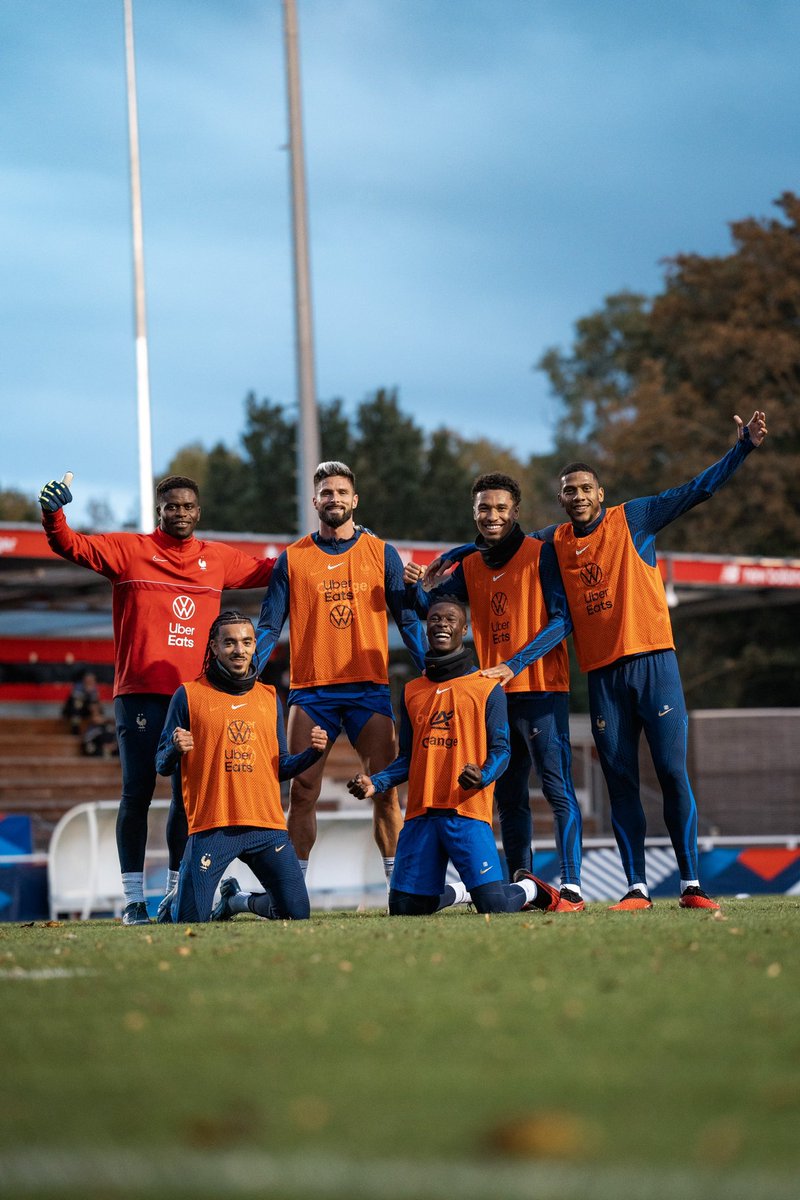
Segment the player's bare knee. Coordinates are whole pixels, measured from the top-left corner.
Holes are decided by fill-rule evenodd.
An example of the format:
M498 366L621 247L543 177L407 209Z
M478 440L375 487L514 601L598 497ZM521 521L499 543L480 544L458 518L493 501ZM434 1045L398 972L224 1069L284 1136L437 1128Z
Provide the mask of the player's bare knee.
M292 780L290 788L290 804L295 811L313 809L318 799L321 787L321 779L315 778L310 780L299 776Z

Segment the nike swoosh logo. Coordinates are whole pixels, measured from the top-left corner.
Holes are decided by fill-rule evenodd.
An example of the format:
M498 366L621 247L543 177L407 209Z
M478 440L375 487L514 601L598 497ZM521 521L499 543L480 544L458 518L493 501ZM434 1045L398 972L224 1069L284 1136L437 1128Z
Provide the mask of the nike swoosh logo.
M275 847L275 853L279 853L284 849L286 848L287 843Z
M664 709L659 711L657 715L661 717L673 711L673 707L665 706Z
M157 562L163 562L165 563L169 561L169 560L154 555L152 559L152 561Z
M436 689L436 694L442 694L452 689L449 686L448 688L440 689Z
M232 705L232 710L236 710L246 706L246 702L245 704Z
M576 556L580 555L586 552L589 548L587 545L586 547L584 547L580 550L576 550Z
M335 564L334 566L326 566L328 571L340 569L340 568L339 564Z
M481 875L486 873L492 869L490 865L488 867L481 869L479 873L481 874Z
M496 581L503 577L505 573L506 572L502 572L502 573L495 575L492 576L492 581Z

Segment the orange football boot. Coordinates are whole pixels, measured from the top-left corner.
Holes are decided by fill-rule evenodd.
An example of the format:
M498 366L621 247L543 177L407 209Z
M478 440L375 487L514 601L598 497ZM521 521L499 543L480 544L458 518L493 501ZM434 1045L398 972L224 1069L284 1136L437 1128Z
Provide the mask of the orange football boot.
M571 912L581 912L585 910L585 903L580 893L566 886L561 888L559 898L554 910L556 913Z
M694 908L710 910L719 910L720 906L713 900L698 886L689 886L682 892L679 902L680 907L685 908Z
M617 904L609 907L609 911L635 911L649 909L653 908L652 901L639 890L635 888L628 891Z

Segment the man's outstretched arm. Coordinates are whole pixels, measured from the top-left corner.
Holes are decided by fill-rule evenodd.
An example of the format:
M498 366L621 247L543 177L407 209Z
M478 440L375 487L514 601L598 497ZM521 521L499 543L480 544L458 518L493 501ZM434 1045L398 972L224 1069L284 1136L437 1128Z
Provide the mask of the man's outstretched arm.
M724 457L684 484L653 496L627 501L623 507L632 538L641 557L652 564L655 560L654 535L689 510L711 498L739 468L751 452L762 445L767 433L765 413L757 409L747 424L738 416L734 416L737 428L737 441Z

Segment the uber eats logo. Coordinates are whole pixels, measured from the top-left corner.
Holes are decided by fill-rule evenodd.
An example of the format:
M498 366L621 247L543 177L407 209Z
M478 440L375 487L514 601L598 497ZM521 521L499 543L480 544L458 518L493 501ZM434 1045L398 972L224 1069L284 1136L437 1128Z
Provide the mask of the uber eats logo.
M458 736L450 736L449 731L454 714L454 710L440 710L433 713L430 720L430 729L446 731L441 734L428 734L422 738L423 748L438 747L449 749L458 745Z
M224 768L227 773L252 773L255 761L255 754L253 746L249 745L254 736L254 729L253 724L244 720L239 719L228 722L227 735L229 742L233 744L225 749L224 758Z
M604 581L604 574L600 565L594 562L585 563L579 573L580 578L585 588L584 599L587 614L593 615L613 608L613 602L609 597L610 587L602 585Z

